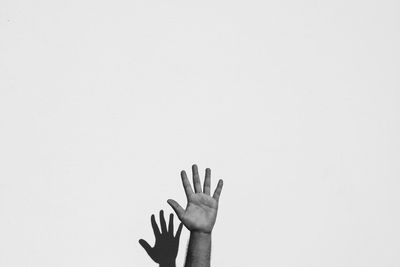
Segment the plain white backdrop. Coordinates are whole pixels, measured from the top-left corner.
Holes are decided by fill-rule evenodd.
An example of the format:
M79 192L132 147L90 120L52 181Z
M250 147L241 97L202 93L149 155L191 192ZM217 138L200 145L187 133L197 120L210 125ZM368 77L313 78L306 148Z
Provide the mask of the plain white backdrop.
M361 0L317 1L217 1L148 0L144 1L44 0L1 0L0 5L0 267L77 267L156 266L137 242L141 238L155 244L149 217L164 208L167 216L172 210L165 201L171 197L186 206L179 173L197 163L203 179L205 167L212 168L213 191L218 179L224 179L219 212L213 235L212 266L238 267L254 266L307 267L400 266L400 3L396 1ZM176 266L183 265L189 233L184 227Z

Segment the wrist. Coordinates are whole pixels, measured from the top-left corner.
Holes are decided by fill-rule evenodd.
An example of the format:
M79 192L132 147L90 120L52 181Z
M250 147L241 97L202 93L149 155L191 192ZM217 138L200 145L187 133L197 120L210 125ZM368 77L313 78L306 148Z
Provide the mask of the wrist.
M202 237L206 238L211 237L212 233L213 232L206 232L195 230L194 230L190 232L192 236L193 235L197 237Z
M173 262L165 262L159 263L159 267L176 267L176 265L175 261L171 261Z

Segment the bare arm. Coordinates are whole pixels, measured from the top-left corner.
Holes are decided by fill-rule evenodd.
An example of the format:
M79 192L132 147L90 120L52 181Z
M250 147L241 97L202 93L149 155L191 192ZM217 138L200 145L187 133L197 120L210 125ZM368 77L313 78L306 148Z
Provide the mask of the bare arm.
M194 192L193 191L185 171L181 171L181 177L183 185L187 198L187 205L185 210L174 200L168 198L168 202L174 210L178 217L186 227L191 232L186 260L185 267L210 267L211 241L211 234L216 220L218 208L219 198L223 185L223 181L220 179L212 197L210 196L211 170L207 167L204 182L204 187L202 191L197 165L192 165Z
M185 263L185 267L210 267L211 243L211 233L191 232L190 236L188 249Z

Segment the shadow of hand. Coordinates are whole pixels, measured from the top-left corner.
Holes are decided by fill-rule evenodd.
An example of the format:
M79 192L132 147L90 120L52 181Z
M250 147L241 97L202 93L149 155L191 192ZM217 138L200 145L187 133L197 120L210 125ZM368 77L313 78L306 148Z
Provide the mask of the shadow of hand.
M165 220L163 210L160 210L160 217L161 233L156 223L154 213L151 217L151 222L153 230L155 237L155 244L152 248L145 240L141 239L139 241L140 245L144 248L153 261L164 267L175 267L175 259L176 259L179 247L179 242L180 236L182 229L183 224L180 223L177 231L174 237L173 214L170 214L168 229L167 229Z

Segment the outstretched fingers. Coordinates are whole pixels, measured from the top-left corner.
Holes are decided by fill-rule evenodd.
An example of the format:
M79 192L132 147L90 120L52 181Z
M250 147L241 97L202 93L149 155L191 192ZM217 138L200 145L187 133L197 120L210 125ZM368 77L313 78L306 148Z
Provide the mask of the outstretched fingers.
M187 173L183 170L181 171L181 175L182 183L187 197L188 199L190 195L194 194L194 193L191 186L186 174Z
M172 199L168 199L167 202L172 208L175 212L179 219L182 221L183 216L185 212L185 211L176 201Z
M218 182L217 187L214 192L213 197L215 200L219 201L219 199L222 189L223 185L223 181L221 178Z
M183 223L181 222L178 227L178 229L176 233L175 238L179 239L180 237L183 225Z
M161 234L157 224L155 220L155 217L153 213L151 217L151 222L154 234L157 239Z
M168 234L169 232L172 236L173 235L174 223L173 215L171 212L169 219L168 230Z
M192 167L193 184L194 185L195 193L201 193L202 191L201 186L200 179L198 171L198 168L196 164L193 164Z
M161 231L162 233L166 233L167 231L166 222L164 217L164 213L163 210L160 210L159 214L160 218Z
M209 195L210 195L210 191L211 177L211 170L210 168L206 168L205 175L203 190L204 190L204 194Z

